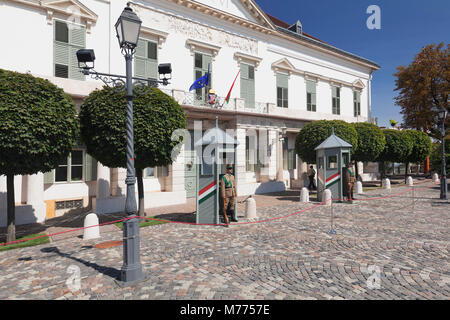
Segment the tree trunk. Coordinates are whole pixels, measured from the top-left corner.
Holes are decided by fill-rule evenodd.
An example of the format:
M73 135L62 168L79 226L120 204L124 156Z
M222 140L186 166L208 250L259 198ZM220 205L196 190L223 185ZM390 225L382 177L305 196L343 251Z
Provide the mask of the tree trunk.
M144 194L143 175L143 170L141 169L136 169L136 174L138 190L138 216L142 216L141 217L145 216L145 211Z
M405 185L407 182L408 173L409 169L408 171L410 164L411 163L405 163Z
M8 173L7 178L7 235L6 242L16 241L15 226L15 205L14 182L14 175Z

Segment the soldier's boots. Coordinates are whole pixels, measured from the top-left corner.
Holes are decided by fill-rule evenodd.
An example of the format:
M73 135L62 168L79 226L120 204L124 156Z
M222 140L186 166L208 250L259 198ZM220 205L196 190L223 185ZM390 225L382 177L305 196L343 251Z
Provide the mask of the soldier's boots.
M230 211L229 220L231 222L238 222L237 217L236 219L235 211L233 210Z

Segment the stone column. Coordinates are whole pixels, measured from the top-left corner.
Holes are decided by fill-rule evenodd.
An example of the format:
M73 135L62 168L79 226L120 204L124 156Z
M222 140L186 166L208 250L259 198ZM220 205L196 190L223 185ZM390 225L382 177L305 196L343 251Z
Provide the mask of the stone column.
M281 140L280 142L281 134L282 133L278 132L277 137L277 171L276 180L282 182L283 180L283 143Z
M236 138L239 143L236 149L236 157L237 185L237 192L239 196L239 187L246 183L246 129L237 127L236 132Z
M180 192L185 191L185 155L184 157L185 151L185 146L183 145L180 152L178 156L172 164L169 169L169 175L167 181L166 188L165 190L169 192Z
M96 195L96 199L104 199L110 197L110 168L102 165L99 161L97 164L97 182Z
M269 134L269 146L270 150L269 167L269 179L274 180L276 179L277 173L277 156L278 156L277 152L278 138L277 131L275 130L270 130L268 134Z
M40 172L34 175L27 175L27 204L32 206L34 216L37 218L37 222L41 222L45 221L46 214L45 209L46 208L44 200L44 174Z

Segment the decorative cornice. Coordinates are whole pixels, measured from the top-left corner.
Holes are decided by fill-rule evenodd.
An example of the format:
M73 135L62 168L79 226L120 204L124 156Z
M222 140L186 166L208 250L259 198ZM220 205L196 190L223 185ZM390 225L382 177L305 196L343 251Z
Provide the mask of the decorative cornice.
M186 44L190 47L191 55L193 56L195 52L196 49L202 49L208 51L210 51L213 57L213 59L216 57L221 48L217 46L191 39L186 40Z
M320 81L328 82L331 86L337 86L342 87L344 86L352 88L357 88L362 90L365 87L363 83L360 79L354 81L353 83L347 82L332 78L323 76L318 74L307 72L302 70L296 69L293 65L286 57L282 59L277 61L272 64L272 68L274 69L275 75L279 70L283 71L288 72L288 75L295 74L302 76L306 80L313 80L317 82Z
M98 16L91 10L79 1L77 0L43 0L39 1L27 0L7 0L9 1L19 3L25 5L30 6L41 9L46 11L47 15L47 23L52 25L55 12L76 20L85 21L86 27L87 32L90 33L92 23L96 23Z
M258 68L260 63L263 59L259 57L254 56L239 52L236 52L234 55L238 62L238 66L239 68L242 61L246 62L250 62L254 64L255 68L255 70Z
M265 35L272 35L278 38L284 39L307 47L351 62L374 70L379 70L378 66L336 51L341 50L307 37L295 37L285 32L281 32L253 0L239 0L244 7L252 14L259 23L259 24L214 8L197 2L192 0L166 0L168 1L200 12L238 25L264 34Z
M168 35L170 35L168 33L143 26L141 28L141 34L150 36L155 37L158 39L158 45L159 49L161 49L163 44L166 40Z
M168 1L185 7L191 9L219 18L219 19L261 32L265 34L271 34L276 31L276 27L260 8L256 4L253 0L239 0L247 10L250 6L251 10L249 11L252 15L258 22L258 24L248 20L223 11L219 10L215 8L192 0L166 0Z

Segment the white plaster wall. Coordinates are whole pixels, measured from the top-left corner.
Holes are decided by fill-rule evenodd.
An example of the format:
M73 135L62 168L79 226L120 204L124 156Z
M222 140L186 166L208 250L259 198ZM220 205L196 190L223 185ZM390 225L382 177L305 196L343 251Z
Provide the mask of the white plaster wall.
M351 83L358 79L368 85L369 69L274 36L265 36L244 28L240 28L229 23L168 2L148 1L144 5L157 8L161 11L170 12L179 18L184 18L204 25L227 30L228 34L233 34L258 41L258 51L255 55L263 59L256 73L256 102L276 103L276 77L271 65L275 62L286 57L294 67L300 70ZM15 51L5 50L0 51L0 67L23 72L30 71L35 75L53 76L53 25L47 24L45 11L7 1L1 3L0 18L0 28L11 31L3 35L5 42L16 42L19 47ZM91 32L86 34L86 47L95 49L96 57L96 67L98 71L124 74L125 68L124 59L119 49L113 26L126 4L126 0L119 0L108 3L96 0L82 0L84 4L98 15L97 23L92 25ZM186 91L194 80L193 69L194 59L185 41L189 38L196 39L196 35L187 35L167 29L169 25L167 21L168 17L163 17L161 22L151 20L147 9L139 7L139 13L143 21L143 26L170 33L158 53L160 63L171 62L173 67L173 83L166 89L180 89ZM213 62L213 86L220 96L226 95L239 68L234 55L238 50L219 43L214 38L207 42L222 47ZM306 93L303 75L291 74L289 82L289 108L306 111ZM318 113L331 114L331 91L329 83L319 81L317 92ZM353 101L350 88L342 88L341 111L342 116L353 117ZM91 80L85 82L96 84L88 85L80 81L66 80L73 82L75 87L80 87L80 95L85 95L102 84ZM367 89L364 89L361 97L362 117L368 118ZM240 17L241 5L229 0L229 7L232 13ZM240 81L237 82L232 94L232 98L240 97ZM217 4L204 0L212 6L224 4L222 0L216 0ZM27 21L28 27L18 26L14 27L19 22ZM16 39L27 39L27 41L16 41ZM65 18L55 14L55 18ZM75 83L83 83L81 86Z
M364 121L368 116L368 105L369 69L349 61L314 50L274 36L267 36L203 14L167 1L149 0L141 2L149 7L158 7L160 11L169 12L179 18L185 18L203 25L227 31L228 35L240 36L258 41L257 52L252 54L263 59L256 71L255 88L257 102L276 104L276 77L271 64L286 57L294 67L300 70L351 83L360 78L365 85L361 97L361 115L359 121ZM2 43L14 43L16 50L0 50L0 68L32 73L49 78L53 82L75 96L85 96L94 89L102 86L101 82L89 80L79 81L53 78L53 25L48 25L45 11L9 1L0 1L0 30L9 30L1 33ZM222 47L213 62L213 87L220 96L226 95L239 69L238 64L233 55L238 51L247 52L218 43L216 38L206 41L197 38L198 34L187 35L167 28L167 17L160 21L149 19L145 8L140 8L140 16L143 21L143 26L169 33L166 40L158 51L159 63L171 62L173 70L173 79L167 89L176 89L187 91L194 79L193 71L194 59L186 42L190 38ZM96 71L125 74L125 61L119 49L113 25L126 5L126 0L103 1L95 0L82 0L80 1L98 15L97 23L92 25L91 32L86 34L86 46L95 50L96 56ZM304 77L299 74L291 74L289 82L289 109L270 108L273 115L313 120L324 119L342 119L350 122L358 119L353 117L353 100L351 88L343 87L341 93L341 116L332 115L331 88L329 83L319 80L317 86L317 112L306 112L306 91ZM45 200L89 196L89 185L85 183L72 183L70 184L55 184L45 190L44 195ZM238 140L242 143L238 148L238 169L240 173L245 172L245 136L238 129ZM161 179L149 179L144 180L145 192L155 192L161 190L164 184ZM242 8L237 0L229 0L227 10L237 16L249 18L248 14L241 12ZM15 177L16 202L26 201L21 177ZM232 98L240 98L240 81L238 80L232 94ZM181 193L182 180L174 176L172 182ZM209 5L215 6L213 2L205 0L198 0ZM174 171L175 175L183 170L181 166ZM6 184L0 176L0 197L2 184ZM255 181L255 177L249 176L247 182ZM122 175L119 179L119 184L124 187ZM214 0L218 4L225 4L224 0ZM68 18L55 14L55 18L67 19ZM242 173L240 179L247 175Z
M239 0L197 0L197 2L213 7L232 14L239 17L255 22L256 21L253 17L244 10L242 5Z
M83 182L77 183L57 183L51 184L48 188L44 189L44 200L49 200L68 199L76 197L89 197L89 187L87 183Z
M52 26L47 24L46 17L46 13L42 10L37 10L31 7L9 1L0 1L0 20L1 40L4 45L8 44L14 46L9 49L5 47L0 50L0 68L21 72L30 72L36 74L47 74L49 75L53 73L53 31Z

